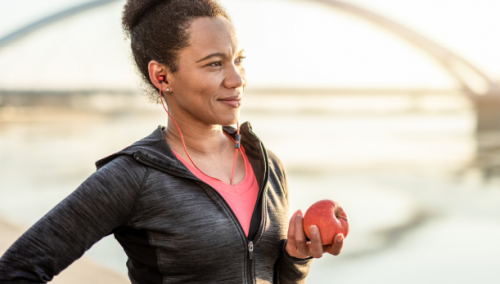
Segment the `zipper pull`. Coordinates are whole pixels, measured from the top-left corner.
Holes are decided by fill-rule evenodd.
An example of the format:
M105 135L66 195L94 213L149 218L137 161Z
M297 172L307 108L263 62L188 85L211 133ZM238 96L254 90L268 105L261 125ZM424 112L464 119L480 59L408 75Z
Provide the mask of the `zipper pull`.
M250 241L248 245L249 257L249 259L253 259L253 257L254 245L252 241Z

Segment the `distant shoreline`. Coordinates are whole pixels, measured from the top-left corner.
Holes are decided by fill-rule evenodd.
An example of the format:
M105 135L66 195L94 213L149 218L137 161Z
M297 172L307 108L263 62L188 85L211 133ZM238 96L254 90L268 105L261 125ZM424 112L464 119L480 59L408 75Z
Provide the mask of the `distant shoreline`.
M398 94L460 94L460 90L450 89L411 88L288 88L290 87L278 88L274 87L270 88L247 88L244 92L254 94L292 95L298 94L333 95L360 94L366 95L367 94L379 95ZM56 89L52 90L39 90L5 89L0 89L0 96L10 96L14 95L19 96L44 96L81 95L108 94L133 95L141 94L141 90L122 89L124 90L108 89L88 89L60 90Z

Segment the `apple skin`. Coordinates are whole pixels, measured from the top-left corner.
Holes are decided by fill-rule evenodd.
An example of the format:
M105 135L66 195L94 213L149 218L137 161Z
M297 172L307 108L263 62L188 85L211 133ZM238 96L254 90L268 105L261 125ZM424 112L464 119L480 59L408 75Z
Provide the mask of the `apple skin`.
M312 225L316 225L319 229L323 245L329 245L333 243L335 236L341 233L346 238L349 232L349 219L346 213L338 203L332 200L322 200L313 204L306 212L303 219L303 225L306 236L310 239L309 228Z

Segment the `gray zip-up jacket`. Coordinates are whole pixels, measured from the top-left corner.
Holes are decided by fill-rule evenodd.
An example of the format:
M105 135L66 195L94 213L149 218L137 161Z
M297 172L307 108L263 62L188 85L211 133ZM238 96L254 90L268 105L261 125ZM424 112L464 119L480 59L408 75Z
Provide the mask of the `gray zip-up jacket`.
M82 255L95 243L106 235L113 234L123 248L128 257L127 266L132 284L205 283L304 283L312 260L292 258L285 250L289 216L287 183L283 166L274 154L266 150L247 122L241 126L242 143L260 186L260 192L251 221L250 231L247 237L234 213L220 194L213 188L195 177L175 156L164 138L160 126L150 135L119 152L97 162L97 170L71 194L34 225L10 247L0 260L0 283L44 283L50 280ZM225 127L224 131L234 137L235 128Z

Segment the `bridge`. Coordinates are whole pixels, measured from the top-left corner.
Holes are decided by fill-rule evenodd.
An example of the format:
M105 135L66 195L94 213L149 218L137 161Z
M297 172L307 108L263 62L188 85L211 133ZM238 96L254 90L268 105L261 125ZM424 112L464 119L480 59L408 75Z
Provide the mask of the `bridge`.
M360 18L380 27L405 40L424 52L431 58L441 65L446 72L458 82L462 92L469 99L476 110L477 118L477 131L482 132L492 130L500 130L500 90L499 83L491 79L477 67L465 59L414 30L407 27L382 15L361 7L346 2L334 0L311 0L332 8L340 10ZM48 25L61 20L89 10L98 8L121 0L97 0L81 4L53 14L33 22L10 33L0 39L0 51L4 47Z

